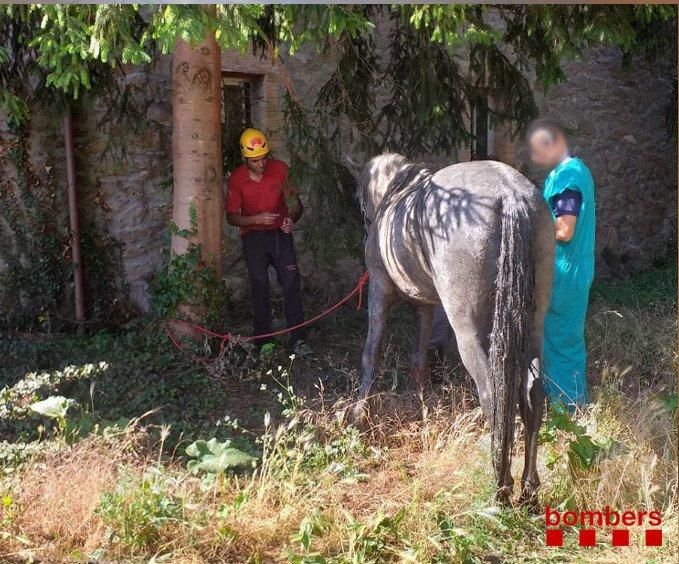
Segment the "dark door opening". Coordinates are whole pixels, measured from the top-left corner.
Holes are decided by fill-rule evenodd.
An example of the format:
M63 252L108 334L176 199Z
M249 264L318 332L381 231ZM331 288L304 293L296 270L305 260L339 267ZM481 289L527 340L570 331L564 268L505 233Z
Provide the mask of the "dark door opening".
M471 155L471 160L480 160L492 158L493 148L493 131L491 123L491 118L486 97L479 96L474 99L472 109L472 132Z
M237 78L226 75L222 77L222 149L224 172L228 173L242 163L239 145L240 136L245 128L252 127L252 81L248 79Z

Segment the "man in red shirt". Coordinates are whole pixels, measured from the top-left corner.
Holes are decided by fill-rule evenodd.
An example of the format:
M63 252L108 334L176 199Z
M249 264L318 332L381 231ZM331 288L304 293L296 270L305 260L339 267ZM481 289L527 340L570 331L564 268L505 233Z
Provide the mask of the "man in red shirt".
M254 129L246 129L241 136L240 145L244 163L235 169L229 176L225 207L228 224L240 227L244 255L250 278L252 306L255 336L272 332L269 277L268 268L273 265L284 296L284 311L288 327L296 326L304 320L300 287L300 278L297 264L292 232L303 211L303 207L298 194L287 182L288 167L285 162L270 158L268 141L261 131ZM304 341L306 334L304 329L292 330L290 343L292 351L300 356L308 356L312 351ZM256 340L260 346L272 341L271 337Z

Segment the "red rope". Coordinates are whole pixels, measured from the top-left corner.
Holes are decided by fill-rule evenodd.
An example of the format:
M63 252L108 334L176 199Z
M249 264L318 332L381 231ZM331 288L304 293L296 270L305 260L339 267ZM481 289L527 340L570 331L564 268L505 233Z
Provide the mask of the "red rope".
M354 289L342 299L331 307L312 318L292 327L264 334L245 337L240 338L244 341L252 341L252 340L272 337L291 332L295 330L309 325L328 315L336 310L358 293L357 310L362 307L363 290L368 281L369 274L366 270L359 278ZM200 325L191 323L181 320L170 320L171 322L185 324L195 331L222 340L221 349L234 336L230 333L220 334ZM182 347L174 336L166 323L165 330L171 342L179 351Z

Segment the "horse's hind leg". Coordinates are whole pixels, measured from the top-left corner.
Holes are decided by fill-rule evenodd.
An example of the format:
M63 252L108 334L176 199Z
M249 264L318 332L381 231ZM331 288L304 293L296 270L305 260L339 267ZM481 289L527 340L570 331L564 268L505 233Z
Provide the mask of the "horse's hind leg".
M540 484L539 476L537 470L537 457L538 435L543 416L544 409L545 395L542 379L540 375L540 365L539 358L535 356L525 377L519 396L519 407L522 420L524 424L525 453L524 468L521 483L521 491L520 502L530 506L537 506L537 494Z
M489 334L489 330L483 329L485 325L477 318L461 313L454 312L449 318L454 322L453 326L457 339L460 356L463 363L476 385L482 410L487 420L492 426L493 416L493 394L489 378L490 374L486 340L484 336ZM503 503L507 503L511 494L514 482L511 474L508 453L504 453L504 457L495 462L495 468L498 486L498 498Z
M427 356L431 333L433 310L433 306L429 305L420 305L416 307L416 325L417 329L412 360L412 374L415 391L416 396L420 403L422 410L423 419L427 418L427 409L424 400L424 385L427 363Z
M537 458L538 436L544 413L545 397L544 383L541 372L540 361L542 350L543 321L549 305L552 280L554 246L551 217L544 217L542 227L536 227L535 242L535 286L534 290L535 308L533 331L530 347L531 364L522 382L519 397L519 410L524 425L525 441L525 457L520 502L537 509L537 494L540 484L537 468Z
M367 417L367 399L376 376L382 339L384 332L388 310L395 298L396 291L390 279L383 273L379 271L370 272L368 307L368 313L369 323L367 336L362 356L362 379L359 391L359 399L354 408L354 421L358 424L364 423Z
M488 358L482 337L477 330L473 319L466 322L457 317L457 326L454 326L456 339L458 344L458 350L463 364L474 381L477 389L480 405L486 418L491 422L493 413L493 403L492 392L488 378L489 372Z

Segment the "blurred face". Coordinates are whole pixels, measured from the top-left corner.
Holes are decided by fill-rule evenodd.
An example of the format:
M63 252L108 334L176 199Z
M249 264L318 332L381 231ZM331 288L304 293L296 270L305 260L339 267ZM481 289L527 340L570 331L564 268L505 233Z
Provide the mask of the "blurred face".
M559 164L568 151L568 147L565 140L562 135L555 134L546 129L539 129L533 132L529 139L529 151L532 162L541 167L546 168L552 168Z
M262 157L252 158L245 158L246 165L250 171L257 175L261 175L265 171L268 155L266 155Z

